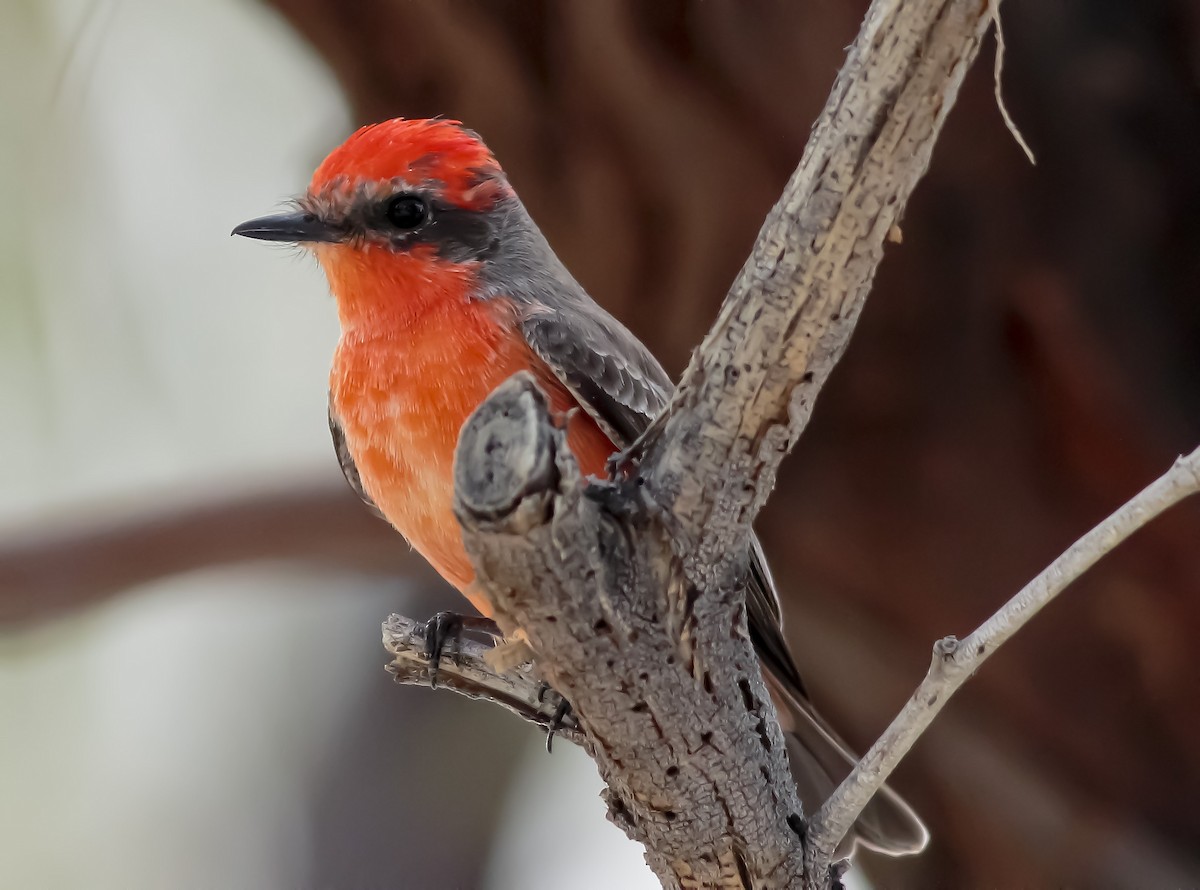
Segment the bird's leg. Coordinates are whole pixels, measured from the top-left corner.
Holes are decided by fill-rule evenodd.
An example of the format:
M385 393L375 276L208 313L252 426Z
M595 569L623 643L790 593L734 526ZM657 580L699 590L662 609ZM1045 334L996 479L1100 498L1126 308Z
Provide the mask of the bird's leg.
M452 641L454 645L454 658L459 654L462 635L464 631L472 631L486 634L496 638L501 638L502 634L495 622L488 618L444 611L436 613L426 624L424 630L425 654L430 663L430 686L436 688L439 665L447 643Z
M556 691L547 683L543 681L540 685L537 696L539 703L544 703L547 694L552 693L560 699L547 727L546 746L547 754L552 753L552 741L558 730L562 728L565 718L572 713L572 707L565 697Z
M615 452L606 461L606 471L610 479L616 480L620 478L627 478L632 475L631 471L636 469L637 464L640 459L640 454L637 448L637 442L629 447Z

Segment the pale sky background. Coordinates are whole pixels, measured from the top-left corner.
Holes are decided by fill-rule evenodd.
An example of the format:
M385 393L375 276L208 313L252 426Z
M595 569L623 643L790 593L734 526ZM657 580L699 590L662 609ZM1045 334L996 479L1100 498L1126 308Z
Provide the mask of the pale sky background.
M0 345L0 535L52 525L62 519L190 497L255 478L337 472L325 425L326 375L337 323L321 274L308 258L228 236L233 224L271 210L303 187L319 158L348 132L348 114L328 72L271 12L248 0L5 0L0 5ZM0 633L0 886L17 888L304 888L311 776L325 765L338 724L361 694L363 670L338 655L364 632L376 637L394 590L335 599L327 590L361 580L264 566L202 573L154 585L92 611L30 630ZM573 888L656 887L636 847L604 819L594 767L566 744L548 759L533 738L493 854L489 889Z

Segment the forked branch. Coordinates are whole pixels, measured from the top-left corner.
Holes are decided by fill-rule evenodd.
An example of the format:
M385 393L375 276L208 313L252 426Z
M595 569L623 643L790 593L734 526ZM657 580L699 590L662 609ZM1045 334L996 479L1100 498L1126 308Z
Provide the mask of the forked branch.
M456 468L456 510L481 584L505 633L522 635L536 654L536 670L573 704L587 747L607 784L610 817L647 848L647 860L667 887L795 887L804 882L804 822L776 717L749 637L740 579L752 522L773 486L779 464L807 423L817 393L846 346L891 231L929 161L935 139L991 19L987 0L875 0L806 151L671 404L623 461L626 474L616 483L585 483L533 378L513 378L480 407L461 433ZM823 867L808 878L812 886L827 886L831 872Z

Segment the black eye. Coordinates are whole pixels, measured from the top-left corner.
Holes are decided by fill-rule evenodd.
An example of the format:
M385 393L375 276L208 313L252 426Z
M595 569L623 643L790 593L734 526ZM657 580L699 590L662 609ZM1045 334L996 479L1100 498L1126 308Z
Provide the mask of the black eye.
M391 199L386 206L386 215L389 222L397 228L403 230L410 230L418 227L426 220L428 213L426 204L421 198L411 195L400 195Z

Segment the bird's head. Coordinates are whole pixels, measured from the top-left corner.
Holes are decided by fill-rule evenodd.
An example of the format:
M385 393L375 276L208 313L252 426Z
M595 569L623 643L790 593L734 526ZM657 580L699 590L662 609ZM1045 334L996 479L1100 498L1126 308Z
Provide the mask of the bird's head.
M500 229L518 204L503 172L479 136L456 121L395 119L361 128L333 150L317 169L306 193L295 201L291 211L251 220L234 228L233 234L261 240L295 243L312 249L326 272L344 320L357 309L382 309L401 300L411 303L417 290L427 294L458 284L501 248Z

